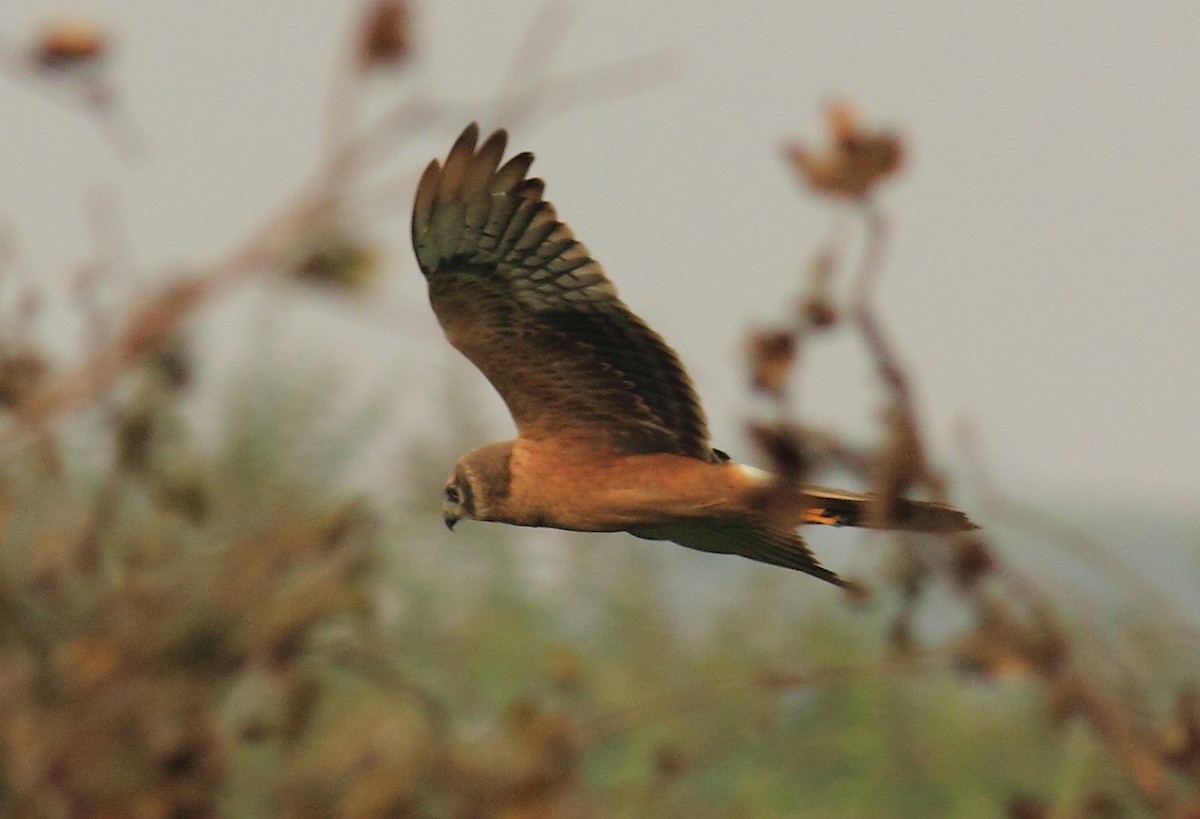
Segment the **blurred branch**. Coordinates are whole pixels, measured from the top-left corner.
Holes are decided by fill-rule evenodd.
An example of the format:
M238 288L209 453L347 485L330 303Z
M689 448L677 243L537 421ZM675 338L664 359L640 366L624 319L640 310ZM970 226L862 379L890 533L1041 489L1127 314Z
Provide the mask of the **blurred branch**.
M665 51L639 56L543 81L531 76L523 89L507 90L487 105L493 110L488 116L510 128L552 115L559 116L571 108L624 96L669 80L674 68L674 61ZM479 106L473 104L445 105L415 93L357 138L355 147L340 160L348 164L358 163L361 170L382 162L389 155L386 146L395 138L433 129L444 123L461 123L479 116ZM420 169L414 169L378 183L356 196L362 210L374 214L385 215L396 209L408 208Z
M571 9L563 0L546 0L528 27L511 61L498 95L494 117L503 122L528 122L540 113L559 112L569 107L599 101L615 95L624 96L641 86L656 85L671 78L676 61L670 52L661 50L624 59L605 65L582 69L556 77L549 74L549 69L558 53L567 41Z
M366 76L360 71L338 87L331 109L330 139L338 141L314 179L277 213L242 241L226 258L180 279L145 298L114 331L114 340L95 349L80 365L51 379L19 406L18 424L0 433L0 459L44 435L49 424L58 416L91 403L208 302L253 277L280 265L288 252L309 232L337 219L346 203L352 181L372 174L375 165L393 156L403 140L451 121L456 129L478 106L443 104L414 91L359 134L344 133L339 123L352 121L352 105L344 106L339 100L358 100L357 84ZM513 66L532 77L512 77L513 84L523 79L526 86L509 88L492 106L511 125L540 113L563 112L569 105L629 91L630 83L654 78L648 74L662 70L665 62L658 56L636 58L547 80L539 79L542 56L553 53L537 44L539 30L558 25L546 10L533 24ZM405 206L411 194L412 174L400 176L401 185L386 181L356 200L367 205L378 205L403 189ZM361 64L361 54L346 57Z
M1072 716L1082 719L1113 756L1145 807L1158 816L1191 817L1200 796L1200 766L1180 766L1174 761L1194 754L1171 751L1140 715L1105 692L1102 677L1086 672L1073 634L1058 612L1057 600L999 559L987 535L981 532L942 539L921 559L911 547L893 578L901 604L890 633L893 647L909 652L914 639L913 621L927 589L938 580L948 583L971 616L971 624L947 644L944 659L986 678L1013 671L1039 680L1050 714L1060 721ZM883 443L869 465L870 478L884 521L894 518L888 506L914 484L927 488L937 500L944 500L944 482L929 470L908 375L886 337L870 301L882 266L888 230L886 218L872 196L875 186L899 166L903 145L893 133L862 129L845 105L830 108L833 145L823 153L794 144L787 155L803 180L818 194L850 204L863 217L865 250L853 281L849 309L854 332L864 341L887 397ZM1067 532L1066 540L1151 599L1161 599L1128 567ZM828 297L828 278L844 242L838 231L811 267L810 295ZM988 500L1043 535L1063 532L1062 526L1008 504L976 474ZM805 332L833 325L838 314L832 305L816 314L830 319L819 325L801 319L792 344L798 347ZM775 428L797 450L804 451L803 428L788 419ZM1191 781L1186 789L1168 775L1174 768ZM837 454L850 448L826 440L824 450ZM1200 759L1200 731L1180 730L1180 736L1197 734L1195 755ZM762 351L755 356L755 373L762 369ZM801 674L801 684L822 677Z
M122 96L109 74L107 65L111 44L106 33L92 22L81 19L49 21L35 40L23 47L0 40L0 73L35 90L42 97L72 111L83 112L107 138L118 154L129 160L144 146L145 140L123 103Z
M44 434L49 423L60 414L89 404L114 385L119 376L164 344L171 334L204 303L275 261L301 231L316 219L324 203L319 196L302 196L297 204L286 209L254 233L226 259L201 272L169 285L146 298L126 316L114 333L114 340L100 347L74 369L51 379L18 407L16 415L21 424L0 433L0 458L10 456L15 449L28 444Z
M557 114L570 108L625 96L632 91L656 86L670 79L676 70L676 58L667 51L659 51L592 68L579 70L528 88L503 100L495 114L501 120L526 122L551 113Z
M1149 603L1167 615L1193 649L1200 644L1200 629L1186 617L1164 591L1146 580L1139 567L1122 559L1110 549L1103 546L1085 531L1069 524L1051 513L1006 495L990 478L977 443L967 428L962 428L959 436L966 463L970 469L968 476L973 488L972 493L989 512L988 517L1002 524L1024 531L1068 552L1083 565L1103 573L1117 590L1136 598L1139 604Z

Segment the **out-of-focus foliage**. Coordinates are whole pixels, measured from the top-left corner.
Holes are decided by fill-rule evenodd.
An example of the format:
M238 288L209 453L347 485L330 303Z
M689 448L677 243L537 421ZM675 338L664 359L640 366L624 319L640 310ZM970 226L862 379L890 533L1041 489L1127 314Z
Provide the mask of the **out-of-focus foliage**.
M381 164L408 135L461 127L462 105L436 101L417 83L381 117L366 117L364 83L412 64L415 31L409 2L369 0L330 102L328 157L308 188L218 261L138 297L121 316L83 298L89 337L70 365L38 348L31 309L0 314L0 815L6 817L852 817L1099 817L1200 814L1189 786L1200 779L1200 707L1195 685L1196 639L1152 605L1123 623L1068 590L1007 595L1029 589L981 535L940 543L873 541L882 555L869 601L850 601L803 575L620 537L547 535L470 523L448 534L437 510L440 483L459 453L488 439L457 382L410 388L446 390L437 430L412 430L391 471L365 474L386 400L347 412L344 383L314 362L261 352L227 394L221 420L197 426L188 320L236 286L273 271L330 296L370 298L379 256L356 221L364 205L409 209L411 178L381 179ZM834 242L816 257L792 327L759 330L752 343L752 381L781 411L751 432L781 474L796 480L834 464L865 478L884 502L914 488L943 489L924 453L908 385L867 305L884 229L871 193L900 167L904 145L893 132L863 129L845 107L831 111L832 145L820 151L793 144L787 154L809 189L864 210L871 226L856 299L839 304L833 284L843 252ZM801 426L786 403L810 334L855 327L873 354L889 399L882 446L861 449ZM490 116L509 125L661 76L661 58L550 72L546 44L562 43L554 6L546 7ZM106 71L113 41L98 25L54 23L5 71L76 89L86 110L132 161L138 141ZM98 269L121 270L119 260L97 258Z
M1182 610L1151 585L1139 581L1139 570L1046 515L1032 514L991 491L992 504L1013 520L1033 522L1040 537L1067 542L1089 564L1129 587L1135 599L1157 615L1153 638L1143 645L1120 630L1102 628L1096 618L1105 607L1068 589L1056 589L1031 579L1046 559L1040 554L1028 568L1007 558L993 534L984 530L918 543L897 535L898 552L885 581L898 605L887 632L890 649L901 657L935 657L938 667L953 668L986 681L1015 676L1032 682L1050 719L1057 724L1080 723L1103 745L1119 777L1143 808L1158 816L1189 817L1200 815L1200 720L1194 663L1164 664L1148 658L1167 645L1185 646L1193 657L1200 642L1200 631ZM883 267L889 219L873 196L874 186L896 169L904 145L896 134L862 128L845 108L834 108L831 118L835 146L820 160L806 147L795 145L789 155L814 192L841 205L851 198L853 207L842 212L860 223L864 248L856 264L846 262L845 231L835 230L809 267L809 282L790 327L756 330L750 346L751 384L774 403L774 421L749 425L750 432L785 481L820 481L830 466L856 475L872 489L871 515L886 528L896 519L901 498L918 491L944 501L950 492L948 482L928 457L909 370L902 364L873 305L874 286ZM853 444L836 431L809 430L795 418L787 402L789 385L801 368L792 366L813 333L851 332L866 346L882 396L881 441L868 448ZM1119 814L1120 798L1104 788L1073 794L1052 808L1046 799L1013 795L1008 811L1015 816ZM833 278L851 277L851 292L843 305L834 298ZM949 614L952 626L930 629L928 620Z
M148 367L143 385L106 417L86 416L4 464L0 657L0 816L690 816L988 816L1020 794L1032 805L1103 798L1131 804L1104 748L1072 723L1057 724L1020 673L984 681L897 652L881 641L894 608L885 596L860 609L800 575L727 561L730 583L680 597L673 569L712 556L666 553L661 545L598 536L556 538L542 557L554 568L538 573L523 532L471 524L450 535L436 514L437 487L472 425L448 396L447 430L404 455L385 489L357 497L346 489L359 449L372 441L370 411L349 422L330 397L340 392L335 378L261 361L229 396L216 444L199 445L178 406L182 399ZM107 438L107 457L77 448Z

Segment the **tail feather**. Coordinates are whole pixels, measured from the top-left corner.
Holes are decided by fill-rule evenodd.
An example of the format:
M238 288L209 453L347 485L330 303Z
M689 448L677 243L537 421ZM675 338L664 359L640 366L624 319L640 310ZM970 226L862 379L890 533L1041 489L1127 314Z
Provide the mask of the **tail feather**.
M951 533L979 528L964 512L948 504L899 498L894 500L879 496L818 487L806 486L802 488L801 518L797 524L811 524L858 527L932 533Z

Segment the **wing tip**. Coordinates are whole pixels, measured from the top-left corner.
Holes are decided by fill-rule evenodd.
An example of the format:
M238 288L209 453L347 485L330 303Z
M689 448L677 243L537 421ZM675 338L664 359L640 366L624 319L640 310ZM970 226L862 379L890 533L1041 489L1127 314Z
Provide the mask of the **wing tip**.
M441 173L441 166L435 158L425 168L416 189L414 200L411 224L411 235L420 265L424 271L428 265L422 254L424 238L431 226L433 210L436 201Z
M528 199L539 200L543 198L545 189L545 182L541 178L535 177L522 179L513 190L514 195L524 199Z
M500 167L493 177L492 189L494 193L511 193L525 181L528 171L534 160L534 155L528 151L517 153Z
M493 186L496 170L507 144L507 130L501 129L492 132L477 150L481 130L476 120L466 125L455 140L444 161L431 160L422 173L414 194L411 228L412 241L421 269L427 275L437 268L440 256L450 251L446 248L433 247L446 238L432 236L438 211L443 205L463 202L468 199L477 199Z
M494 153L498 159L503 153L507 146L508 134L506 129L501 128L492 132L480 147L478 151L479 155L488 155Z
M479 128L477 122L471 122L459 135L448 154L441 173L437 192L438 198L447 199L454 198L462 185L469 166L474 155L479 133Z
M419 215L423 212L428 213L431 209L438 186L438 179L441 174L441 167L438 159L433 159L426 166L417 185L414 201L414 224L418 221Z
M450 177L449 184L440 192L444 195L452 195L463 182L481 178L485 181L494 175L508 142L508 131L503 128L496 129L479 145L480 127L476 121L472 121L462 131L449 151L446 161L446 176Z
M526 172L533 159L532 153L523 152L513 157L500 168L500 161L508 143L508 131L503 128L496 129L479 145L480 126L473 120L461 131L441 164L435 159L426 168L417 187L416 205L432 210L441 201L454 201L477 188L481 191L497 187L497 178L504 174L512 177L505 190L509 190L524 184Z
M456 140L451 150L451 155L457 151L473 152L478 140L480 129L477 121L472 121L465 127Z

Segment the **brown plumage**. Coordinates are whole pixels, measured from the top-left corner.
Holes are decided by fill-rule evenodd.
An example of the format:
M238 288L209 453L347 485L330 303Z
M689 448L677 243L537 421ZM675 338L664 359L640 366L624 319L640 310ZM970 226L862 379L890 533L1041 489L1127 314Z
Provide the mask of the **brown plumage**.
M461 458L445 488L444 513L449 527L461 517L583 531L627 531L645 539L670 540L703 551L728 553L803 571L836 584L842 581L818 564L799 536L762 512L766 474L731 462L709 442L706 418L687 375L674 351L618 298L615 287L543 197L543 181L526 177L533 155L522 152L501 165L507 134L498 130L476 149L479 133L474 123L459 136L442 167L435 159L425 170L416 193L412 224L413 247L428 284L431 304L449 341L479 368L502 396L517 426L518 439L477 449ZM866 495L806 487L795 494L796 523L864 525ZM948 532L972 526L961 512L945 506L906 500L900 508L912 510L902 528Z

